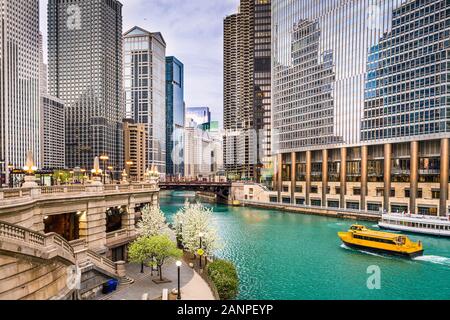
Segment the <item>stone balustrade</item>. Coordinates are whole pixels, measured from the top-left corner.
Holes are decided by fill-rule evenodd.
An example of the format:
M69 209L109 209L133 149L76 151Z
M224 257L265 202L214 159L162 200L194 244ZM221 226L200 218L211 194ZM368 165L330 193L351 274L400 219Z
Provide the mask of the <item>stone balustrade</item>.
M26 198L37 198L44 197L49 195L68 194L97 193L117 193L124 192L147 191L158 190L158 186L154 184L147 184L143 183L141 184L117 185L102 185L98 186L94 185L75 185L43 187L27 188L0 189L0 200L4 199L6 200Z

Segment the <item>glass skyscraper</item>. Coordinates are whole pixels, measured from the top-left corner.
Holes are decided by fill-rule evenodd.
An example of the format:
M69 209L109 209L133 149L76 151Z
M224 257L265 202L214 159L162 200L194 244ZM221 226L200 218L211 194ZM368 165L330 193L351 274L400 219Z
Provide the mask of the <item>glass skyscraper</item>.
M184 176L184 135L185 117L184 94L184 64L174 57L166 57L166 141L167 145L166 158L166 172L168 176Z
M125 97L126 117L134 120L135 123L145 125L147 130L147 167L149 168L154 165L158 167L158 171L162 174L166 174L166 59L165 55L166 49L166 44L160 32L152 33L139 27L135 27L124 34L124 81Z
M337 207L367 211L400 211L445 216L449 210L448 181L450 123L447 119L450 111L450 89L447 85L450 75L449 53L450 43L450 2L431 0L315 0L272 0L272 27L273 147L277 165L276 199L281 202L323 207Z

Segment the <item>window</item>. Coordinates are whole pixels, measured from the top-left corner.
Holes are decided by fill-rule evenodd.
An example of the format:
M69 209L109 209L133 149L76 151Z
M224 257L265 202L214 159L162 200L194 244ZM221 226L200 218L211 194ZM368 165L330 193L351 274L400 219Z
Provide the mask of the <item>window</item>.
M311 193L317 194L318 192L318 187L316 186L311 186Z
M296 204L299 205L304 205L305 203L305 199L301 198L296 198Z
M321 207L321 200L311 200L311 206Z
M358 202L347 202L346 205L347 209L355 210L359 210L360 207Z
M283 204L290 204L291 203L291 199L287 197L283 197L282 200Z
M357 196L360 195L361 195L361 189L359 188L354 188L353 191L353 195Z
M368 203L367 206L367 210L369 211L376 212L380 212L381 210L381 206L382 208L381 204L377 203Z
M270 202L273 203L277 203L278 201L278 197L270 197Z
M328 207L331 208L339 208L339 201L334 201L330 200L329 202L328 200Z
M432 199L440 199L440 190L434 189L432 189Z

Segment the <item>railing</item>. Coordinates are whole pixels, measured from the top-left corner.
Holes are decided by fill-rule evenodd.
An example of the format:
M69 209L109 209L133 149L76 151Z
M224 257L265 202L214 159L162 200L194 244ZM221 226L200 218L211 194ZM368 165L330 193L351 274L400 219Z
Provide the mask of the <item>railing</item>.
M8 200L27 197L31 198L48 195L69 194L78 194L94 192L96 193L101 192L107 193L114 192L130 192L142 190L142 191L157 190L158 186L154 184L142 183L144 184L116 185L101 185L99 186L83 185L51 186L52 187L39 187L23 189L0 189L0 199Z
M305 209L312 210L310 209L323 210L332 211L345 214L345 213L350 214L362 215L377 216L381 217L382 213L380 212L376 212L357 210L353 209L339 208L326 207L318 206L302 205L292 204L288 204L276 202L277 203L271 202L252 201L248 200L239 200L242 204L255 205L259 205L271 207L281 207L301 209Z
M70 261L72 263L76 262L73 247L63 238L55 233L44 235L18 226L3 222L0 222L0 239L6 242L11 240L25 246L27 245L33 248L38 248L45 253L51 258L55 256L58 256ZM29 251L35 253L35 250ZM21 251L15 253L23 253Z

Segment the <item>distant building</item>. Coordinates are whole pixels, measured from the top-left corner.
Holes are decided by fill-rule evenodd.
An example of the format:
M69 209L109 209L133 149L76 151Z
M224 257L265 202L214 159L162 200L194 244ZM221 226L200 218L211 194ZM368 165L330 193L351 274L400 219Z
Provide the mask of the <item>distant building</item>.
M210 108L208 107L188 107L186 111L186 120L187 122L194 121L197 125L201 125L212 122L211 121L211 115Z
M66 163L69 168L79 167L88 169L92 168L94 157L104 155L109 157L108 166L112 165L118 172L124 167L123 152L123 135L122 122L124 115L122 80L122 4L116 0L70 0L48 0L48 49L49 71L49 92L66 103Z
M41 94L41 130L42 152L42 168L47 169L65 169L65 107L63 101L47 94Z
M0 0L0 161L1 171L5 173L5 166L11 164L18 168L22 168L25 164L28 151L32 151L37 166L41 167L40 130L39 71L39 0ZM0 181L7 182L9 177L1 175Z
M147 167L154 165L158 166L158 171L164 175L166 171L166 61L165 53L166 51L166 44L160 32L152 33L138 27L134 27L124 34L124 80L126 119L133 119L135 123L145 124L147 132Z
M166 60L166 145L166 172L168 176L184 176L184 133L185 117L184 94L184 65L176 57L167 57Z
M241 0L239 12L225 18L224 23L224 128L226 132L224 143L225 167L227 175L230 179L237 180L241 179L271 182L273 177L273 164L271 153L271 0Z
M145 173L147 168L147 153L146 148L147 140L147 132L145 124L136 124L131 120L124 120L124 135L125 157L125 162L131 161L133 164L130 166L127 165L128 175L129 173L131 181L144 181L145 177Z
M191 121L191 126L187 126L185 129L186 144L185 153L185 177L193 179L213 179L223 173L223 137L218 129L208 130L202 130L202 126L197 126L195 122ZM213 128L218 128L218 122L214 122Z

